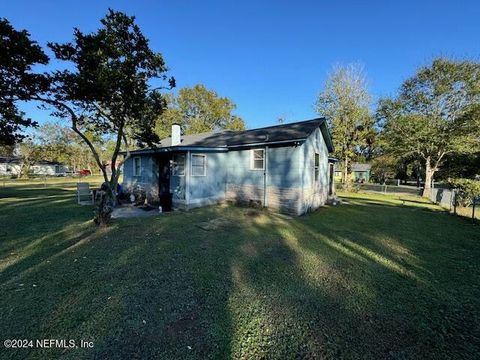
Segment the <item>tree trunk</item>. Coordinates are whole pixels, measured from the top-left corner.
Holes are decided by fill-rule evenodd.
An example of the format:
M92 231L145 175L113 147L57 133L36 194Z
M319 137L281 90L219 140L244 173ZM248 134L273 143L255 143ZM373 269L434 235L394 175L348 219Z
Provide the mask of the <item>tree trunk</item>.
M346 185L348 185L348 159L346 156L344 160L343 178L343 183Z
M436 168L431 167L431 158L427 157L425 161L425 181L423 193L423 197L427 198L431 198L432 186L431 188L433 176L436 170Z
M104 182L101 187L96 193L95 198L95 216L94 220L95 224L100 225L107 225L110 221L114 206L114 195L109 182Z

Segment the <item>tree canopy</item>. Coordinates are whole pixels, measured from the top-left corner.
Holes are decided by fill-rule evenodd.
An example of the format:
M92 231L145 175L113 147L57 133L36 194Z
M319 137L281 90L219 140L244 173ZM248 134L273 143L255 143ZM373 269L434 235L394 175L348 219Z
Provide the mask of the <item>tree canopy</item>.
M372 127L373 121L369 109L371 99L367 88L366 77L362 68L356 64L350 64L346 66L337 66L330 75L327 80L323 91L319 95L316 102L316 111L327 119L335 148L335 156L343 160L344 164L344 172L343 181L349 183L350 162L358 155L366 151L373 142L373 131Z
M32 67L39 64L47 64L49 60L47 56L36 42L30 39L30 35L26 30L16 31L7 19L0 19L0 145L12 145L26 136L20 132L28 127L37 126L36 122L26 116L23 112L18 109L18 101L28 101L32 95L44 91L48 88L48 80L45 75L32 72Z
M377 118L382 129L382 137L385 151L398 156L416 156L423 160L425 171L425 181L424 196L429 196L431 187L432 177L441 167L446 156L453 153L465 153L476 151L480 148L479 133L480 75L480 64L470 61L456 61L440 58L433 61L430 66L419 69L415 75L403 84L397 97L393 99L382 99L379 103Z
M171 95L167 96L168 109L162 115L158 117L156 125L156 133L162 138L170 135L171 125L175 123L181 125L182 132L186 134L190 134L222 130L226 129L233 130L245 130L245 123L241 118L231 113L237 107L231 100L225 97L220 97L215 91L207 89L204 85L196 85L190 88L184 88L180 89L177 96Z

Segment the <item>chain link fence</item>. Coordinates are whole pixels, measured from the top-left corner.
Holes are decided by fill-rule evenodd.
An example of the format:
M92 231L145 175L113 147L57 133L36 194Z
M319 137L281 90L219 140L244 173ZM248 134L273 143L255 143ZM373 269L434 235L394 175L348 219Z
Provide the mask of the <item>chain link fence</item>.
M480 220L480 210L478 209L480 205L480 198L470 197L465 194L457 189L439 188L432 188L431 200L434 202L449 210L452 214L465 217L468 217L472 219L472 221Z

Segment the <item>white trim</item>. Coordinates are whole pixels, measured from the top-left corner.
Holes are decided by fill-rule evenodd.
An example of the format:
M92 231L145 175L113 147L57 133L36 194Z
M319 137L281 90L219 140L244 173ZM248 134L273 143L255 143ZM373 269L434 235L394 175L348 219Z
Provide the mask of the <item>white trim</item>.
M308 138L297 138L295 139L278 141L264 142L252 143L248 143L236 145L228 145L228 148L245 147L257 146L268 145L276 144L289 143L296 143L305 141ZM293 144L296 145L298 144Z
M191 156L191 176L194 177L204 177L206 176L207 168L207 156L206 154L202 154L192 153ZM199 156L204 158L203 173L202 175L197 175L193 173L193 157L195 156Z
M313 165L314 171L314 179L313 177L314 183L320 183L320 155L315 149L314 156L314 167ZM315 162L317 155L318 157L318 167Z
M257 171L261 171L265 170L265 157L266 159L265 153L265 149L261 148L263 149L251 149L250 152L250 170ZM263 164L262 168L255 168L254 165L254 152L257 151L262 151L263 154L262 161L263 159L262 164Z
M133 166L133 177L139 177L141 176L142 168L142 163L140 155L132 158ZM136 171L135 160L138 159L139 161L139 172L137 175Z

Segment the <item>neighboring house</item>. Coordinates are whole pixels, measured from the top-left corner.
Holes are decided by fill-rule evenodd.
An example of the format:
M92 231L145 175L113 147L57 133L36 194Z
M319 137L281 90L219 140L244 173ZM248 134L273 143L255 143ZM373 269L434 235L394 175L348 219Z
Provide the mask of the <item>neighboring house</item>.
M0 157L0 176L16 176L20 173L21 165L21 159L17 157Z
M362 183L370 181L371 169L371 165L363 163L351 163L351 177L352 181ZM343 166L339 165L335 171L335 180L341 180L342 178Z
M32 167L31 172L35 175L60 176L64 176L68 170L68 167L62 163L42 160L35 163Z
M172 125L172 136L162 140L159 147L133 151L124 164L124 189L131 190L137 186L144 189L149 201L167 202L170 196L174 208L191 208L230 200L241 203L261 205L277 211L299 215L324 205L328 198L334 196L334 162L329 160L329 153L333 151L332 141L324 119L316 119L306 121L243 131L226 131L184 136L180 136L180 126Z
M43 160L35 163L30 169L30 173L34 175L38 175L57 176L64 175L68 169L68 167L60 163L56 162L44 161ZM20 174L21 168L21 162L22 162L20 157L0 157L0 175L17 176Z

